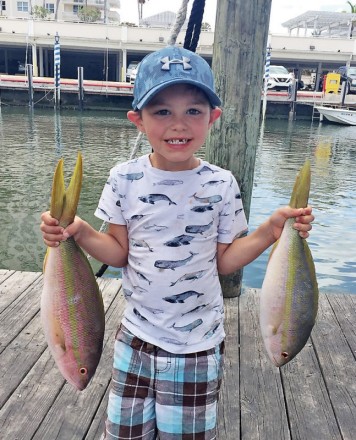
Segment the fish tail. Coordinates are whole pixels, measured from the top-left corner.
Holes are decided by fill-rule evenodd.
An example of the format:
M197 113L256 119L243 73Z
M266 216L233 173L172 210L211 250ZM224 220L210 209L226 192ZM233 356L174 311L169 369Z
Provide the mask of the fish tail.
M50 211L52 216L59 220L61 226L65 227L72 223L76 213L80 195L82 183L82 157L80 152L78 152L77 160L71 179L70 183L67 189L65 189L63 167L63 159L60 160L56 168L53 181L51 200L51 206Z
M308 202L309 195L310 189L311 177L310 160L307 159L304 164L297 176L293 189L290 201L289 206L293 208L303 208L307 206Z
M63 159L60 159L56 167L53 179L51 196L50 211L51 216L59 220L60 220L62 214L65 194L65 188L63 170Z

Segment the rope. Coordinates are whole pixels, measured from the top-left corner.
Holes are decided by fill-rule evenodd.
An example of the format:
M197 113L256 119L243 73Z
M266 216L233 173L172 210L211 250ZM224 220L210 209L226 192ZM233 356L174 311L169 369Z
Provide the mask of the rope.
M200 35L205 5L205 0L195 0L192 9L189 21L184 43L184 48L193 52L195 52L197 47Z
M186 19L187 8L189 1L190 0L183 0L180 8L176 16L176 20L175 23L172 28L170 37L168 41L168 45L175 45L177 37Z

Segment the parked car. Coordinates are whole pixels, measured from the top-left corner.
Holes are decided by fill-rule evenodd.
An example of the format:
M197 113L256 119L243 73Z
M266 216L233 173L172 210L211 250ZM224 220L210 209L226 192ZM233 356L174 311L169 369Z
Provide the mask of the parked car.
M347 66L341 66L335 71L341 75L340 80L341 85L345 81L347 82L346 87L346 93L356 93L356 67L351 67L347 68Z
M135 82L137 74L138 66L136 68L132 69L130 77L130 84L132 84L132 86Z
M139 63L139 61L133 61L129 63L126 73L126 81L129 82L130 82L130 77L133 70L136 69Z
M20 61L17 62L18 66L17 69L17 73L21 74L25 74L26 72L26 66L25 64L20 62Z
M267 89L271 89L287 91L292 82L294 78L293 74L288 71L284 66L270 65L269 72L269 76L267 84Z

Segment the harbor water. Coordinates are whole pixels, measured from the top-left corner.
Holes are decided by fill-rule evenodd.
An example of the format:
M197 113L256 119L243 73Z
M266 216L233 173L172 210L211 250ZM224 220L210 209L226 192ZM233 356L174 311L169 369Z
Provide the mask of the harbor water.
M99 230L101 223L93 214L110 169L116 163L128 159L135 143L137 131L126 119L125 113L87 112L40 110L2 106L0 110L0 153L1 157L0 178L0 268L27 271L41 271L45 250L39 230L40 213L48 208L54 168L59 158L64 157L65 173L68 178L74 167L77 151L81 150L84 160L84 179L78 214ZM314 258L320 290L328 292L356 293L356 127L350 127L298 121L267 120L258 143L249 228L253 229L278 207L288 203L296 174L306 159L310 158L312 166L312 184L310 202L314 209L315 220L313 230L308 241ZM243 287L261 287L269 255L267 251L244 269ZM143 154L150 151L149 145L144 140L137 154ZM100 263L91 260L95 270L100 267Z

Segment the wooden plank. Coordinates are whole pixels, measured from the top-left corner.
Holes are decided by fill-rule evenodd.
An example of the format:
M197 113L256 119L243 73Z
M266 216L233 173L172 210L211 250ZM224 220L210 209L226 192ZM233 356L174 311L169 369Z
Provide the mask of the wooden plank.
M286 440L291 438L288 425L288 420L279 371L270 361L266 355L260 330L259 319L259 292L253 289L248 289L240 298L240 364L241 412L241 438L248 440L262 440L281 439Z
M239 351L238 336L239 332L238 327L238 298L224 299L225 311L225 329L226 333L225 346L225 364L223 380L220 393L218 425L218 431L217 438L227 440L235 440L240 438L240 419L239 415L240 411L239 406L240 399L239 378Z
M0 343L0 354L11 342L27 325L30 320L35 316L39 309L40 294L42 290L43 282L43 278L42 276L35 279L35 281L16 298L1 314L0 327L0 332L1 336Z
M336 294L331 294L326 296L327 297L342 331L345 337L353 355L356 359L356 296L355 294L348 295Z
M76 391L70 384L66 383L46 415L32 439L34 440L53 439L61 440L76 439L83 439L88 431L98 408L100 408L100 404L105 395L111 379L114 339L123 310L125 301L122 294L116 296L113 306L108 310L105 340L105 344L101 360L96 373L88 388L81 392ZM118 283L107 285L117 290Z
M39 311L30 322L6 348L0 355L0 381L2 385L0 389L0 408L4 403L19 385L32 367L37 361L47 346L42 328ZM100 289L103 291L104 304L105 310L109 307L121 284L115 286L114 282L108 280L99 282ZM38 311L39 309L39 299L38 301ZM10 364L13 368L8 368Z
M51 408L56 405L56 399L65 393L69 407L57 408L57 417L62 418L69 418L70 410L77 414L78 410L75 405L78 400L78 394L84 394L79 399L87 409L89 420L93 418L96 406L105 392L110 378L111 366L106 366L106 354L112 347L111 341L108 348L107 340L112 334L112 320L116 319L122 307L123 299L119 300L117 292L121 285L116 279L99 283L103 293L105 308L109 307L106 317L107 321L103 355L95 376L88 389L81 393L75 390L71 385L67 384L57 369L48 349L46 349L32 369L6 403L0 412L0 431L8 433L8 438L22 438L24 431L31 440L45 419L49 424L56 423L54 419L48 418ZM70 437L66 437L80 440L84 436ZM44 436L38 438L57 438ZM106 371L102 374L103 366ZM89 395L92 403L88 402ZM87 391L92 387L92 392Z
M4 278L0 285L0 314L17 298L37 279L41 276L41 273L31 272L13 272L10 276Z
M218 438L226 440L316 439L331 440L353 440L356 422L355 347L356 295L321 295L318 318L310 340L299 355L283 368L277 370L267 358L260 333L258 315L258 292L251 288L239 298L225 299L226 321L226 343L225 370L219 407ZM99 284L103 292L106 315L105 345L97 373L86 391L78 392L61 377L45 344L39 318L39 304L42 284L40 276L6 308L1 316L0 329L8 343L0 355L0 431L3 438L16 439L99 440L103 430L112 368L114 338L124 307L123 295L119 291L122 282L116 280L100 279ZM15 273L0 271L0 278L7 275L11 278ZM10 309L15 318L10 320ZM15 332L7 325L16 327ZM15 335L10 341L9 333ZM2 323L4 316L8 324ZM13 283L6 286L12 289Z
M306 345L300 353L290 362L281 368L283 382L293 440L308 440L312 439L335 440L341 440L342 438L330 399L328 387L324 379L324 364L320 365L319 360L320 343L322 344L321 328L325 325L330 325L325 321L326 317L322 311L325 300L325 296L320 294L318 322L315 326L312 332L312 339L309 339Z
M0 284L14 273L16 272L14 270L0 269ZM0 287L0 293L1 291L1 285Z
M328 396L331 401L332 409L337 419L338 426L341 432L341 436L343 440L351 440L356 438L356 365L352 350L343 330L340 326L340 322L343 322L344 330L347 322L353 330L345 332L349 335L354 335L356 318L356 309L345 310L346 306L353 303L353 298L350 300L344 296L337 297L333 295L321 295L319 307L318 318L315 330L312 334L312 338L323 374L323 378L327 385ZM334 312L337 310L338 304L340 307L337 317ZM335 305L332 309L330 302ZM326 439L329 437L322 437Z
M20 333L4 350L0 355L0 380L1 384L0 393L0 408L7 400L21 383L47 347L41 325L39 313L37 313L34 318L29 323Z
M107 389L105 394L98 407L96 411L88 432L82 440L101 440L105 428L105 424L107 413L107 408L109 396L110 386Z

